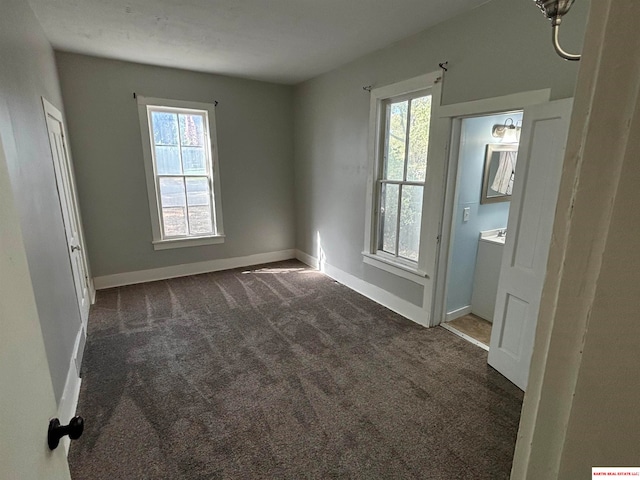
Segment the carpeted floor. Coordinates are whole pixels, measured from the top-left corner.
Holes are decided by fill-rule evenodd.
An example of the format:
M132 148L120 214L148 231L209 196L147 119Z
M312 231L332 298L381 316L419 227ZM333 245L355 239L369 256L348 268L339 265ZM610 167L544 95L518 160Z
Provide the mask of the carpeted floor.
M505 479L509 477L523 393L486 364L487 352L440 328L424 329L294 260L242 270L234 270L100 291L91 312L78 414L85 416L85 434L71 445L69 459L74 480L203 479Z

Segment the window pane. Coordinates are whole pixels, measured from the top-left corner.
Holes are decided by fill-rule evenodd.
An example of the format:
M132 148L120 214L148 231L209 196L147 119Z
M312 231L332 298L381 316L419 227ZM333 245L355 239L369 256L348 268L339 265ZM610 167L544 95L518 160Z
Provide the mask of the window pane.
M179 114L181 144L184 146L204 146L204 134L203 136L204 119L203 115L197 114Z
M180 177L165 177L159 179L161 196L162 207L175 207L179 206L181 207L186 206L186 199L183 179Z
M155 146L155 154L157 173L159 175L181 174L182 170L180 162L179 147L175 146Z
M429 130L431 110L431 95L420 97L412 100L411 110L409 146L407 173L407 180L424 182L426 174L427 157L429 138Z
M395 254L396 250L396 234L399 185L390 184L382 184L381 191L379 226L379 242L378 249L382 250L389 253Z
M209 182L207 178L186 178L187 194L188 206L206 206L210 205Z
M159 178L162 213L164 225L164 236L167 237L183 235L187 235L186 198L183 178Z
M386 158L383 177L384 179L399 180L404 180L404 166L406 139L406 127L407 119L408 101L389 104L387 110L386 141Z
M406 258L417 262L419 253L420 237L421 218L423 194L424 187L420 186L403 185L399 235L398 256Z
M194 207L189 207L189 215L190 235L204 235L213 233L211 213L211 210L209 206L198 206Z
M162 212L164 225L164 236L165 238L177 236L187 236L186 213L185 208L179 207L168 207L166 208L162 208Z
M202 174L206 176L207 172L205 151L203 147L182 147L182 159L184 171L185 174L196 174L194 175Z
M154 143L156 145L178 145L178 132L177 115L172 113L154 111L151 113L152 119L152 123Z
M213 232L212 223L212 216L210 204L211 195L210 194L209 180L206 178L186 178L187 200L189 207L188 212L190 233L193 235L200 234L207 234Z

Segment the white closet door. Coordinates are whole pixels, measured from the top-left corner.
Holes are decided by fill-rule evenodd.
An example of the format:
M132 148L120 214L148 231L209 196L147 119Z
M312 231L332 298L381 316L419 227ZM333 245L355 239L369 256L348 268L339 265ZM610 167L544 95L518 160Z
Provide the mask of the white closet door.
M67 143L65 126L61 112L43 98L43 102L50 144L54 165L55 176L68 246L68 250L79 309L83 326L86 332L90 304L90 297L85 254L82 250L82 228L80 218L72 164Z

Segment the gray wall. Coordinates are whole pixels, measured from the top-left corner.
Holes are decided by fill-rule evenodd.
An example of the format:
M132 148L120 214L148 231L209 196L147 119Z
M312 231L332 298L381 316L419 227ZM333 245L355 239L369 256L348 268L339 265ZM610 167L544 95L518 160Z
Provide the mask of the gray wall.
M516 123L522 120L522 113L463 119L460 143L456 203L452 228L453 234L448 275L448 284L446 308L448 313L471 305L474 275L478 248L479 235L482 231L507 227L510 202L480 204L481 190L483 178L486 145L490 143L500 143L499 139L495 138L491 135L493 124L504 124L508 117ZM470 208L470 216L467 222L463 221L463 208Z
M294 247L293 174L292 163L292 87L274 84L103 59L67 53L55 52L65 104L88 251L93 275L98 276L290 249ZM224 226L226 237L225 244L155 251L152 246L152 233L142 153L142 143L134 91L144 96L205 102L219 101L216 111Z
M369 95L361 89L366 85L382 86L437 70L439 62L448 61L449 67L443 86L443 104L449 104L550 87L554 99L573 96L578 64L561 60L554 52L550 42L550 25L531 1L494 0L470 12L297 86L295 93L295 127L296 247L310 255L317 251L317 237L319 232L327 263L391 292L413 303L422 304L422 295L416 285L363 263L361 253L364 241L365 199L369 161L367 154ZM580 51L589 2L585 1L576 3L563 23L562 34L563 45L568 50Z
M53 52L27 2L20 0L3 0L0 21L0 133L6 151L9 174L21 221L26 252L55 395L58 402L65 383L76 335L81 325L54 176L53 163L48 140L41 98L42 95L62 111L62 103Z

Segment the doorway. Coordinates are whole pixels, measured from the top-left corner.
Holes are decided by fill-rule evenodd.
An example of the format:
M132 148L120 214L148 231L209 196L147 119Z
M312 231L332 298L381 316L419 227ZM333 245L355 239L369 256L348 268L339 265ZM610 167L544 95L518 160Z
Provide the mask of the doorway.
M440 309L435 311L443 326L489 350L488 363L524 391L527 385L541 295L547 268L547 263L572 104L571 98L550 102L540 102L523 108L522 127L517 148L504 144L486 144L480 205L496 202L494 189L501 194L510 194L507 225L477 232L476 265L471 291L472 298L476 286L480 291L490 286L493 291L496 283L489 281L489 273L476 275L483 262L490 266L498 280L496 298L486 304L494 309L484 317L493 317L489 346L485 345L445 322L472 312L471 304L467 307L469 311L452 309L451 292L463 291L463 277L456 279L453 263L462 255L456 247L456 222L470 223L472 207L459 202L466 188L463 182L465 137L478 117L483 117L481 112L461 113L452 120L452 151L450 157L443 220L443 244L441 250L435 297ZM490 167L493 155L497 155L498 172L508 165L513 171L497 173ZM507 117L505 125L495 124L488 130L494 135L511 123ZM480 247L489 248L490 243L494 256L484 254ZM507 115L522 113L511 109ZM467 266L459 269L468 275ZM506 203L506 198L496 200ZM491 120L499 120L500 114Z
M454 205L452 217L452 229L449 241L447 265L448 269L445 308L445 319L443 327L485 349L489 348L501 263L507 231L509 213L523 114L522 110L461 118L457 160L457 171L454 188Z

